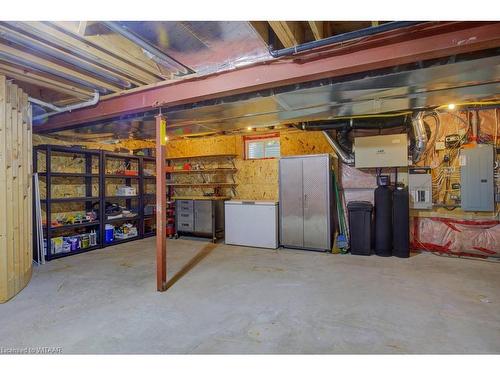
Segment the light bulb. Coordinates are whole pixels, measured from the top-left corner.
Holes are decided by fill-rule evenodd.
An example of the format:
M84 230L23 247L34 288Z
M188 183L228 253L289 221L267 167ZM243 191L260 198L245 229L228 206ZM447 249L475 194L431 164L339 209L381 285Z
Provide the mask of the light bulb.
M449 103L451 104L448 104L448 110L454 110L456 107L457 106L453 103Z

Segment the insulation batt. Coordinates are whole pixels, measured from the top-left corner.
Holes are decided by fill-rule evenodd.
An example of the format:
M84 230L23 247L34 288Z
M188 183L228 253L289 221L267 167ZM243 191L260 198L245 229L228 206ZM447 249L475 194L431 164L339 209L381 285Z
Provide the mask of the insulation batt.
M416 218L415 216L412 231L412 249L434 251L456 255L468 255L486 257L500 257L500 221L489 220L477 221L472 221L436 218Z

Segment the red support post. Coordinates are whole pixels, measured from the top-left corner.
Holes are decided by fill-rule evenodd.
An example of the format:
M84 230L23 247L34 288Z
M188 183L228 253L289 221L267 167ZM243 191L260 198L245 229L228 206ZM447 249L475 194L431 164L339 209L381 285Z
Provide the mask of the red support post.
M156 251L157 273L157 291L166 291L166 271L167 267L166 256L166 195L166 135L166 118L160 114L155 118L156 122L156 224Z

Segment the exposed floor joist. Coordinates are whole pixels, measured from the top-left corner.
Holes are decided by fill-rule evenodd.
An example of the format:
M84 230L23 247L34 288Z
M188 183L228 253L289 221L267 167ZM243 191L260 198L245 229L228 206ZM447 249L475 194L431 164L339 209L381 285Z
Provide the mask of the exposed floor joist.
M87 100L91 98L93 94L91 91L83 89L69 83L64 83L44 76L28 69L23 69L0 63L0 73L12 78L20 82L24 82L55 91L77 98L83 100Z
M31 53L21 51L15 48L0 43L0 52L7 54L16 58L24 65L25 62L27 67L34 65L47 68L54 72L58 72L67 76L72 77L76 80L89 83L89 85L98 88L102 88L114 92L121 91L120 87L108 83L102 80L97 79L81 73L80 72L52 62L48 60L39 57Z
M293 21L269 21L269 24L285 48L291 47L295 45L303 43L304 39L304 31L301 22Z
M457 53L466 53L500 46L500 23L474 24L452 22L438 24L414 26L411 30L396 31L382 37L357 44L355 48L346 46L346 53L340 54L337 48L335 56L329 56L326 50L322 59L312 58L302 55L293 60L288 59L280 60L263 65L256 65L205 77L201 80L188 79L174 84L160 85L147 89L101 101L97 106L55 116L38 131L43 132L59 130L83 123L153 108L158 104L168 106L177 105L290 84L344 75L453 55ZM465 39L469 43L462 43Z
M324 38L325 37L324 30L324 22L322 21L308 21L308 23L314 36L315 40L319 40Z
M160 77L156 77L143 70L116 57L94 46L88 42L84 42L75 36L71 36L64 32L49 24L42 22L9 22L9 25L13 26L32 36L39 38L45 41L59 46L64 50L73 52L77 56L88 56L88 60L93 61L103 67L111 71L122 75L123 78L137 82L137 84L148 84L158 81Z

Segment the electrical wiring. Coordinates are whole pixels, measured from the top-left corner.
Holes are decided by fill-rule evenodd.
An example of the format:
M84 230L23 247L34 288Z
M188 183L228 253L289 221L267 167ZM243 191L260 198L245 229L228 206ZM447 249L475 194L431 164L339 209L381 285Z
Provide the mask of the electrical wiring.
M456 107L467 106L479 106L488 105L486 106L495 105L500 105L500 101L485 101L483 102L470 102L454 103L455 108ZM442 105L437 107L436 106L435 110L440 110L445 109L450 112L449 107L449 105Z

